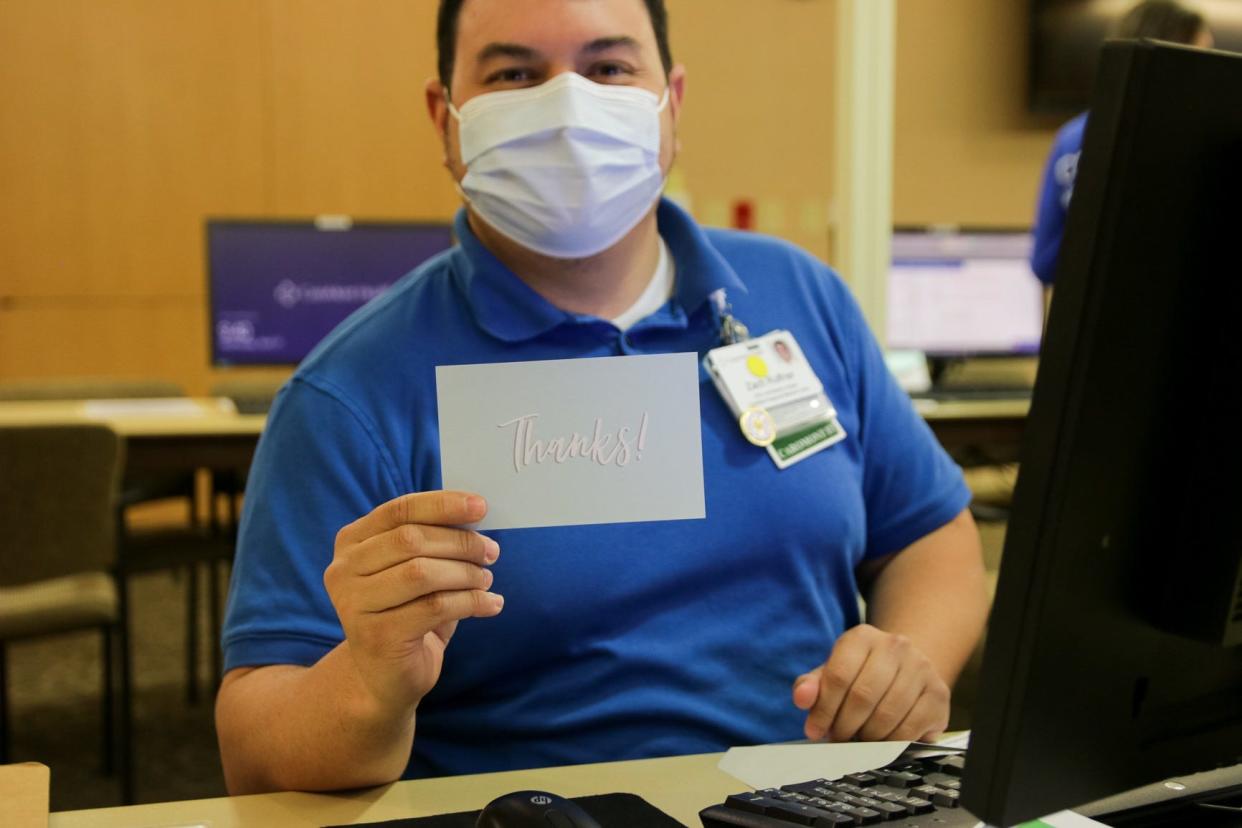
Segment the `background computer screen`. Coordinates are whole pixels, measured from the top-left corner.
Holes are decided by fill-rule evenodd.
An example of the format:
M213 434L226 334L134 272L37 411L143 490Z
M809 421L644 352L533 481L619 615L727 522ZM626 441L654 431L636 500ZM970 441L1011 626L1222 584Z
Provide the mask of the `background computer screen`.
M1043 321L1043 287L1030 268L1029 259L1033 243L1031 235L1025 232L920 230L899 228L893 235L892 258L887 295L887 344L888 348L921 350L931 356L1018 355L1038 353Z
M990 824L1009 825L1144 785L1242 762L1242 444L1239 438L1242 278L1235 239L1242 213L1242 57L1147 42L1106 46L1062 251L1059 275L1030 411L988 636L963 786L963 805ZM1211 812L1200 810L1181 821L1163 817L1147 824L1208 826Z
M346 317L423 262L453 245L449 224L420 223L294 222L270 221L214 220L207 222L207 248L212 362L216 365L294 365Z

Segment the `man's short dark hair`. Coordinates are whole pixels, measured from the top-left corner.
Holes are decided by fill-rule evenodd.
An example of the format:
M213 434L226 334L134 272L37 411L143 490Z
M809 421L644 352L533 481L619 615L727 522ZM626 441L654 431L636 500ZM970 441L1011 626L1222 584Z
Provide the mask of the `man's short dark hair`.
M438 71L441 82L447 88L450 83L455 61L457 28L460 11L466 0L441 0L438 13L437 30ZM662 64L666 74L672 70L672 59L668 36L668 17L664 0L644 0L651 20Z
M1200 13L1174 0L1147 0L1138 4L1122 18L1117 28L1117 37L1125 39L1136 39L1147 38L1185 44L1192 44L1207 27L1207 21Z

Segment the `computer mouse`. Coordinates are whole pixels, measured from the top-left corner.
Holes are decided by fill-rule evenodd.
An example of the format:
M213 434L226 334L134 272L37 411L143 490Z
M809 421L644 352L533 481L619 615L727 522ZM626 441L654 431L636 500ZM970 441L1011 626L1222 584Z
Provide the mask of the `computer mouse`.
M476 822L476 828L603 828L600 824L575 802L551 793L527 790L510 793L495 799L483 808Z

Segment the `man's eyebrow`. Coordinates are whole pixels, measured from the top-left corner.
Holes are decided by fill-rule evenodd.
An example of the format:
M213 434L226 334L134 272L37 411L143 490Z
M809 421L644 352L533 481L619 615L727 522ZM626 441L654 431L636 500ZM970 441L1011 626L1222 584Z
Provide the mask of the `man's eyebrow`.
M493 59L504 57L523 60L533 60L539 57L539 52L530 47L515 43L493 42L484 47L478 54L475 60L479 63L483 63Z
M616 48L627 48L638 52L641 48L641 44L635 38L623 35L599 38L585 45L579 52L586 54L596 54Z

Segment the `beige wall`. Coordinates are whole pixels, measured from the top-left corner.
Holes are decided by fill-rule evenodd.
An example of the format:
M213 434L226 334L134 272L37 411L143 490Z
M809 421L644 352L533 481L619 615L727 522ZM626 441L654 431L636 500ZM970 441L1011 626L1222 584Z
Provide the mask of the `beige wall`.
M894 221L899 224L953 223L998 226L1029 226L1033 219L1039 179L1057 124L1037 120L1025 113L1028 3L1024 0L897 0L898 22L894 171Z
M152 376L180 381L192 392L205 392L215 375L208 366L202 221L207 216L298 216L340 212L362 217L448 218L457 202L423 111L421 84L434 70L433 0L0 0L0 378L63 375ZM669 0L675 55L690 71L678 182L703 221L723 224L739 198L754 203L758 225L828 257L832 158L832 0ZM899 0L895 215L899 222L1027 223L1038 175L1051 132L1029 123L1021 108L1025 0Z

